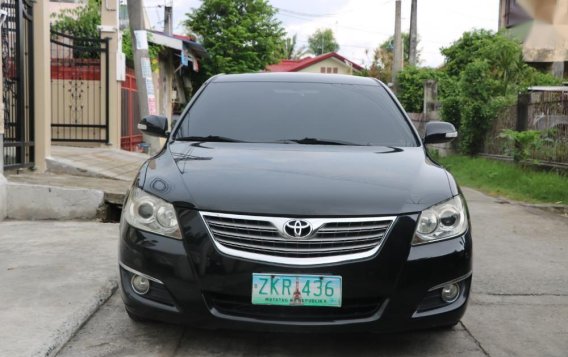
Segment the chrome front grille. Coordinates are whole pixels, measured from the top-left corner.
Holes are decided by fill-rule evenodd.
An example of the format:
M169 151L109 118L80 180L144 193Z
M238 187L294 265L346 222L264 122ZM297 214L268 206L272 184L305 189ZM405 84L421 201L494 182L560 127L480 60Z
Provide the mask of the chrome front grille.
M311 233L305 237L297 238L289 234L284 227L287 223L294 220L290 218L250 216L200 212L218 249L229 255L269 262L305 265L327 263L358 259L370 256L377 252L396 217L305 219L300 220L310 224L312 228Z

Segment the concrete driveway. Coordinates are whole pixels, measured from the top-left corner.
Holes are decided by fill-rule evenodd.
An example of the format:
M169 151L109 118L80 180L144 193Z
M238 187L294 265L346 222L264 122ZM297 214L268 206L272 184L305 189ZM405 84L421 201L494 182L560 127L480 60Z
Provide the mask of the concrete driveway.
M449 331L430 331L376 336L369 334L347 335L304 335L247 333L235 331L208 331L156 323L137 324L130 321L124 311L118 294L114 295L69 342L60 352L61 356L303 356L339 356L343 355L374 356L568 356L568 218L517 205L505 204L472 190L465 190L473 220L475 265L472 301L462 323Z

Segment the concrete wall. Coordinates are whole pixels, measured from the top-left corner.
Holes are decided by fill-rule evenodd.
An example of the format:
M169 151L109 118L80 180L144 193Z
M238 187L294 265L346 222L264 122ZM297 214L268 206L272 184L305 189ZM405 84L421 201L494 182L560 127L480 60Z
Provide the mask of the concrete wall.
M327 68L331 68L333 74L333 69L337 67L337 74L346 74L348 75L353 74L351 67L340 61L335 58L329 58L325 60L317 63L311 66L305 68L297 72L318 73L322 73L321 70L322 67L326 68L326 74L327 72Z
M562 79L568 72L565 68L565 64L568 60L568 16L568 0L538 0L524 1L500 0L499 7L499 29L507 28L507 32L513 37L523 42L523 57L525 62L534 64L539 67L543 67L543 64L551 64L546 68L554 75Z

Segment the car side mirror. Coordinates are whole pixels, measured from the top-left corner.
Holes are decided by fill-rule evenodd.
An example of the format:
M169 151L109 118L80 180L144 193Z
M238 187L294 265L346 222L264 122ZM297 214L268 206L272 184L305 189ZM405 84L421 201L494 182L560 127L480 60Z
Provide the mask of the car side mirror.
M143 118L138 125L138 129L144 133L151 136L162 137L168 137L168 119L163 116L151 115Z
M425 127L425 131L424 144L432 144L447 143L453 140L458 137L458 133L453 124L446 122L436 121L432 121L427 123Z

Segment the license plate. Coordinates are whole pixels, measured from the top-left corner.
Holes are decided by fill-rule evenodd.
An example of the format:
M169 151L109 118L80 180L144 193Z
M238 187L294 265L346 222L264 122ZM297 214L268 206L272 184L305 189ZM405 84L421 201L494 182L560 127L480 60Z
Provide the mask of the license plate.
M341 276L301 275L290 275L253 273L252 282L252 304L259 305L305 306L336 307L341 307L342 297L342 280Z

